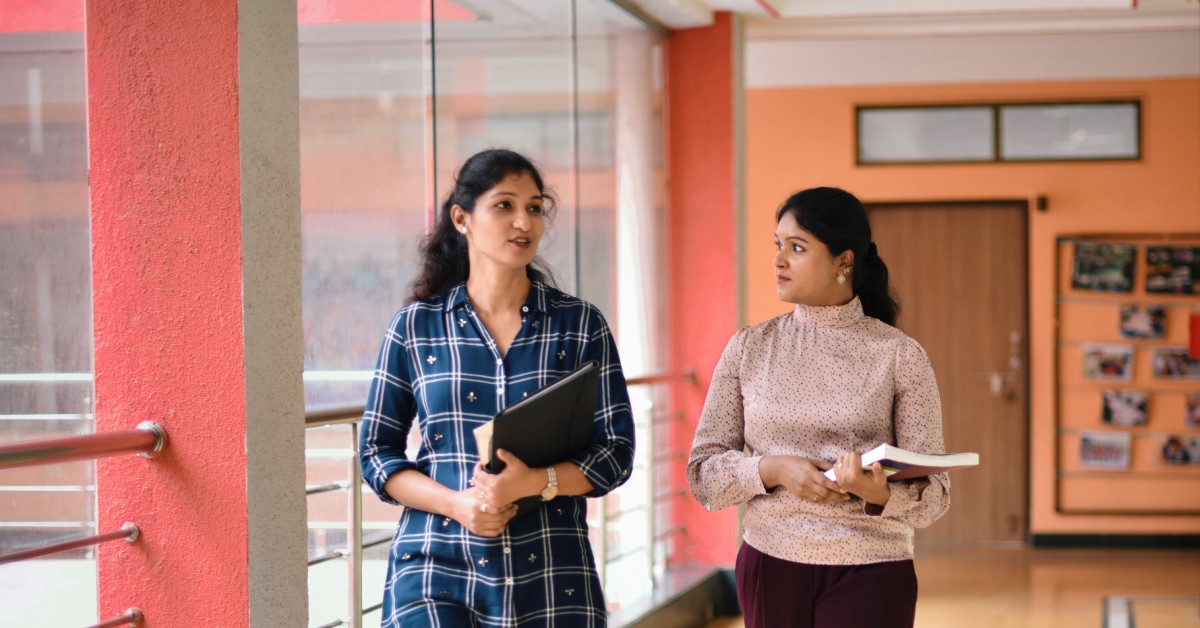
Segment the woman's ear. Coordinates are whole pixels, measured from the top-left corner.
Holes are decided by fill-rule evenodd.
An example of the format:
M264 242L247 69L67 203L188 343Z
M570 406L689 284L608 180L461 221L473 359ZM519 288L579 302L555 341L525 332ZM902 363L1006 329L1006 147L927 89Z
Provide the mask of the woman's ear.
M838 256L838 268L848 272L852 271L854 266L854 252L848 249Z
M450 217L455 226L455 229L462 234L466 234L468 229L467 222L468 214L458 205L456 204L452 206L450 213Z

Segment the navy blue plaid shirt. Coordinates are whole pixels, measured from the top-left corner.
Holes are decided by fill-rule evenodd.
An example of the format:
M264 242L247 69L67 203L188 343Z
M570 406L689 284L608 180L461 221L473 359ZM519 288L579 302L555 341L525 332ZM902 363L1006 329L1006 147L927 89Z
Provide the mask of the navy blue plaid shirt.
M502 356L468 299L464 283L440 297L407 305L394 317L383 344L365 408L360 445L363 479L388 503L397 503L383 492L388 476L412 468L457 491L467 489L478 455L472 429L492 419L495 413L591 360L601 366L592 446L567 459L579 467L595 489L588 497L602 496L622 484L631 473L634 451L634 426L624 377L610 329L595 306L535 281L522 308L522 325L507 353ZM561 496L539 507L539 512L512 522L499 537L485 538L472 533L452 519L410 508L404 509L391 545L381 625L458 626L465 620L480 626L605 626L607 613L588 537L585 498ZM422 438L415 459L406 452L407 436L415 418Z

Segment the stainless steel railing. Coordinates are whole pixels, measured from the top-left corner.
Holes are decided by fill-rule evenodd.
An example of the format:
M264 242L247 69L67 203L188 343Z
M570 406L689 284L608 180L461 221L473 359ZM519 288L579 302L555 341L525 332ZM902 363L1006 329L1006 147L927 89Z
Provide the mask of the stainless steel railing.
M339 490L348 490L347 511L347 546L309 558L309 567L339 559L346 559L347 565L349 616L319 625L314 628L334 628L340 626L361 628L363 615L380 610L381 604L362 607L363 550L389 542L391 533L366 540L362 536L362 480L358 460L358 434L363 411L363 405L346 405L312 410L306 413L306 428L342 425L350 426L351 454L348 466L349 481L310 486L305 490L309 496ZM665 459L680 459L683 453L677 451L659 452L654 426L662 421L649 407L648 442L642 444L650 453L650 463L643 471L648 487L649 503L612 515L610 519L618 519L627 514L645 514L649 547L640 546L609 555L608 544L610 517L607 513L608 497L603 498L598 512L599 544L594 548L600 565L602 582L607 582L606 574L608 566L620 559L643 550L647 553L649 572L653 581L658 565L656 548L659 542L684 531L681 524L658 532L656 517L658 502L687 494L682 488L673 488L666 491L659 490L655 470L656 463ZM697 380L694 370L686 369L678 372L666 372L628 378L627 385L631 387L671 384L696 384ZM683 418L677 413L668 413L670 419Z
M0 445L0 470L81 460L89 460L125 454L136 454L151 459L163 450L167 442L166 431L154 422L143 422L134 429L61 438L26 441ZM141 532L135 523L125 523L119 530L84 537L64 542L13 552L0 556L0 564L12 563L121 539L131 543L138 540ZM143 612L134 606L120 616L95 625L89 628L107 628L121 626L141 626L144 619Z

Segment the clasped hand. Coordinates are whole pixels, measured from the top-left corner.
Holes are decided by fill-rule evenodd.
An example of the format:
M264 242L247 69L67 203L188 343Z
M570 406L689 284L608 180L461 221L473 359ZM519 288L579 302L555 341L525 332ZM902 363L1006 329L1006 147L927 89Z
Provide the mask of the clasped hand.
M505 463L503 471L497 474L486 472L482 462L476 462L472 479L473 487L463 492L466 507L465 512L472 521L458 520L473 532L482 536L497 536L516 513L516 501L520 498L536 494L542 485L536 486L539 474L510 452L501 449L496 452L497 458Z
M861 469L861 455L857 452L848 452L841 455L834 465L797 456L766 456L760 463L760 473L766 487L773 488L781 486L790 493L806 501L814 503L833 503L849 500L852 493L870 503L881 505L886 504L890 495L885 473L877 462L868 469ZM823 473L832 467L837 480L830 480Z

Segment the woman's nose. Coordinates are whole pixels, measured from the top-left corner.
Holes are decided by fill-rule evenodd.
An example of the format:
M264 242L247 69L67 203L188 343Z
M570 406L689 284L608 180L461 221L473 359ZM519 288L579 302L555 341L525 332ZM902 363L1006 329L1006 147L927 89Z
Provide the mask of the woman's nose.
M515 216L513 226L523 231L530 229L531 220L527 211L518 211Z

